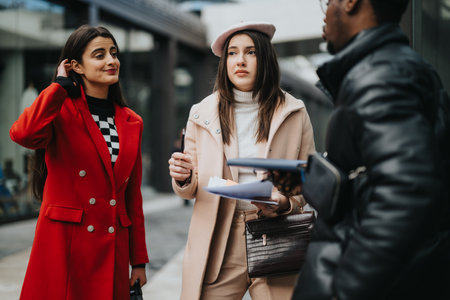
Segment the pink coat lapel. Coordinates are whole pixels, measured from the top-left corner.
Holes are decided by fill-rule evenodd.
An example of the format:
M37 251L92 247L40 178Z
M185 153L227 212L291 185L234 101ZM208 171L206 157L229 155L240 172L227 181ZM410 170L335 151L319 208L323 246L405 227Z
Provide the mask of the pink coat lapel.
M237 158L239 154L238 145L236 134L232 134L234 135L231 135L231 139L230 144L224 144L223 149L224 147L224 151L225 159ZM238 182L239 176L238 172L239 168L235 167L229 167L231 172L232 178L233 181Z

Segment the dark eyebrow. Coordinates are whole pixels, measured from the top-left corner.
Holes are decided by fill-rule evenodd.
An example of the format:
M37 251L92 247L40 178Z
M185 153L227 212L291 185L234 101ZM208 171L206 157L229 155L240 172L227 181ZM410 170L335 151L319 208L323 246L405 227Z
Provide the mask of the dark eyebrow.
M248 46L246 47L245 48L245 49L256 48L255 46ZM229 46L228 49L235 48L239 48L236 46Z
M94 53L100 51L105 51L105 48L96 48L98 49L94 49L91 53ZM111 46L110 51L113 50L117 50L117 47L115 46Z
M94 49L91 53L94 53L100 51L105 51L105 49L103 48L96 48L98 49Z

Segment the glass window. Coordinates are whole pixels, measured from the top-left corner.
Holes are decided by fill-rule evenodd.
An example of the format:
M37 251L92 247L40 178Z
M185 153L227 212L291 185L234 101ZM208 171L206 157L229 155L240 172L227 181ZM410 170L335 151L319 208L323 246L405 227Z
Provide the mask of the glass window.
M0 222L19 219L37 214L39 204L31 195L29 186L30 178L30 156L33 152L17 145L10 140L9 131L12 124L23 110L32 103L40 91L48 85L54 72L54 65L57 59L61 48L71 30L64 28L65 8L49 1L35 0L0 0L0 138L2 142L0 148Z
M424 56L424 58L434 66L438 72L447 91L450 91L450 56L447 54L450 53L450 41L448 38L450 35L450 0L414 0L412 3L412 21L410 26L412 33L412 44L415 49Z

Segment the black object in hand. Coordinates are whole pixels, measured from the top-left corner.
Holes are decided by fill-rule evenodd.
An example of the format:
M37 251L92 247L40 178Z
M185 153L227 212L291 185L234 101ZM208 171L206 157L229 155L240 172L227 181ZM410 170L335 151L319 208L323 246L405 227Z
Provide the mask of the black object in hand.
M304 174L305 169L307 166L307 161L303 160L276 159L256 158L237 158L235 159L228 159L227 164L231 166L248 167L258 170L266 170L270 174L268 178L279 191L288 196L292 196L300 194L302 189L302 185L305 181Z
M183 128L181 132L180 142L181 146L181 150L180 152L184 153L185 143L185 128Z
M269 173L269 177L275 187L281 192L286 195L291 196L297 195L301 193L302 187L302 183L304 182L303 173L303 169L296 172L288 171L271 170Z
M130 289L130 300L143 300L142 292L140 284L139 279L137 279L134 284Z

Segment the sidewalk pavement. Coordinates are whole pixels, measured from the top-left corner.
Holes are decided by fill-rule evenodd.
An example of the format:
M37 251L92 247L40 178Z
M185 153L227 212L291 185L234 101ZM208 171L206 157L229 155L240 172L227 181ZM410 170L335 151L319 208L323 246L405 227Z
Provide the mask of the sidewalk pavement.
M174 257L155 274L143 288L144 299L171 300L179 299L181 288L181 269L184 246ZM6 256L0 259L0 299L5 300L14 300L19 299L20 292L24 277L30 253L31 248L26 249ZM156 194L150 190L143 189L143 195L145 199L151 198L151 200L146 200L143 205L144 213L153 213L165 210L180 205L180 199L173 194ZM35 220L29 220L25 225L34 232ZM18 226L15 224L7 225L1 226ZM6 242L3 239L2 243Z
M19 252L15 254L11 255L5 257L0 260L0 299L8 300L19 299L20 291L22 283L24 278L30 252L30 249Z
M146 300L176 300L180 298L181 284L182 261L184 252L184 246L157 272L150 278L148 282L143 288L143 298ZM31 249L29 246L27 249L0 258L0 300L15 300L19 299L20 292L24 277ZM143 204L144 214L163 211L180 205L180 200L175 194L155 194L152 190L143 188L143 196L145 200ZM3 236L1 233L3 243L8 239L3 232L9 231L5 226L16 227L16 230L25 231L34 230L36 220L28 220L20 224L2 225ZM242 300L251 300L248 291Z
M174 300L179 299L181 288L181 269L183 253L183 249L181 249L158 273L157 272L143 288L144 299L167 300ZM14 300L19 299L20 291L29 257L30 253L30 249L8 256L0 260L0 299L7 300Z
M180 298L181 286L181 281L182 261L184 252L184 248L178 252L160 271L153 276L150 280L143 288L143 295L144 299L155 300L176 300Z

